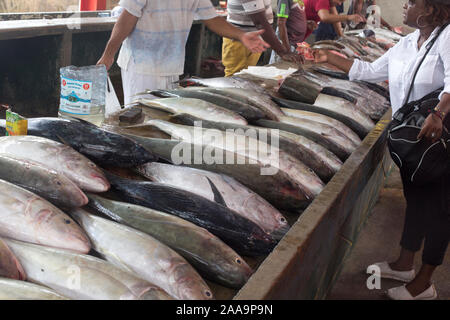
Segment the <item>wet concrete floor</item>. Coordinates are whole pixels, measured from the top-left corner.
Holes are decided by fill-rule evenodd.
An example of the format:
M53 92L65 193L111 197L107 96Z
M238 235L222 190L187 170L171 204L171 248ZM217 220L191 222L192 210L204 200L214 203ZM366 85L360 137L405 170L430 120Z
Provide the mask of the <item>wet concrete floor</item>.
M381 300L388 299L384 293L390 288L404 284L394 280L381 279L381 289L368 289L367 280L371 275L366 273L366 267L373 263L384 261L395 261L400 250L399 243L403 226L405 205L399 171L395 168L388 177L382 190L378 201L364 228L361 232L353 250L346 261L338 279L326 299L333 300ZM440 300L450 300L450 249L448 249L443 265L437 268L434 274L433 279ZM415 256L415 268L417 272L421 265L421 251Z

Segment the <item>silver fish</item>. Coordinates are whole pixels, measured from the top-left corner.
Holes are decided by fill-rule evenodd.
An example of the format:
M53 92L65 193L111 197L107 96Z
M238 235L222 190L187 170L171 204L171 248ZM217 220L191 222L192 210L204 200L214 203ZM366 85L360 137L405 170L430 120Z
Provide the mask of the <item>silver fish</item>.
M7 136L5 137L0 137L0 154L3 154L28 159L46 165L63 174L77 184L83 190L94 192L106 192L111 186L100 169L95 164L79 153L70 147L60 143L44 138L32 136Z
M170 112L174 114L181 113L187 113L206 120L213 120L239 124L247 124L247 121L243 117L232 111L205 101L199 99L189 98L178 98L148 99L142 98L135 101L149 107L159 109Z
M339 131L346 135L347 138L349 138L355 147L359 146L362 142L358 135L352 130L341 122L335 119L328 116L312 112L292 109L282 108L282 110L286 116L292 117L300 119L305 119L315 121L324 124L331 125Z
M225 175L218 174L207 171L187 167L164 164L154 162L137 167L138 172L153 181L168 184L197 194L216 202L222 202L229 208L259 225L263 230L280 239L288 230L289 226L285 217L264 199L238 182L234 179Z
M81 209L75 209L70 213L80 224L90 237L94 249L114 265L124 269L161 288L175 298L182 300L208 300L213 298L212 292L201 277L183 257L167 246L149 235L118 223L91 214Z
M213 281L229 287L238 289L244 285L252 273L252 269L248 265L243 258L221 240L205 229L179 217L145 207L107 199L93 194L89 194L89 207L102 214L116 221L146 233L175 250L193 265L202 275Z
M25 273L20 263L11 251L5 242L0 238L0 277L3 277L11 279L23 280L27 279Z
M251 160L261 163L264 166L270 166L277 170L284 172L291 177L299 189L304 195L306 199L312 200L322 191L324 184L320 179L313 171L298 160L275 147L267 145L265 142L249 137L237 135L230 132L226 133L222 131L213 129L204 129L174 124L169 122L158 120L151 120L148 123L171 135L174 138L193 143L205 143L213 147L219 147L225 150L245 156L249 156ZM215 139L220 136L222 139Z
M10 279L0 278L0 300L70 300L63 296L48 288L28 282Z
M92 256L75 253L65 250L36 245L8 239L4 239L20 261L28 277L31 282L51 288L58 293L71 299L86 300L138 300L153 299L157 300L174 299L160 288L121 269L108 262Z
M28 159L4 155L0 154L0 178L24 188L44 198L59 207L82 207L88 203L88 198L75 183L64 175L45 165Z
M90 242L82 229L67 215L44 199L24 189L0 179L0 236L3 236L23 241L71 250L78 252L85 253L89 252L90 248Z

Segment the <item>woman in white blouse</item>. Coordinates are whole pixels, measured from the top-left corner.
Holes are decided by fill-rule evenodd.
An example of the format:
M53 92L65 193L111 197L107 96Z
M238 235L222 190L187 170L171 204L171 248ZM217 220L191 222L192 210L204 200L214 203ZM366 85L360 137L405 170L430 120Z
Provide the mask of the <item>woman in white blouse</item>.
M389 80L389 84L393 114L407 102L415 101L440 88L444 87L435 113L431 113L427 118L418 137L436 141L441 137L445 124L449 130L450 117L446 117L450 110L450 25L444 30L428 54L418 72L409 101L405 101L414 73L426 50L426 46L442 25L450 21L450 0L410 0L404 6L404 24L419 30L401 39L399 43L373 63L346 59L323 50L315 51L315 63L327 62L338 67L349 74L350 80L363 80L371 82L378 82ZM374 264L380 268L382 277L408 282L406 285L389 289L387 293L390 298L400 300L427 300L436 299L437 293L431 281L432 275L437 266L442 265L450 237L450 174L441 181L422 187L416 187L402 177L405 197L407 205L404 228L400 244L401 250L398 260L391 263L383 262ZM413 266L415 253L420 250L424 239L424 245L421 270L416 274Z

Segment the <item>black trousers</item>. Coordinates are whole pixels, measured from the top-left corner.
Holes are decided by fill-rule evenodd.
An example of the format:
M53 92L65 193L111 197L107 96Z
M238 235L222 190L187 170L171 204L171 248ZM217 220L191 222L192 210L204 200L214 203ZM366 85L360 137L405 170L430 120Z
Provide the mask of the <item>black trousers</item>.
M404 227L402 237L400 244L402 248L411 251L416 252L420 250L424 240L424 248L422 258L422 263L430 265L437 266L442 265L450 238L450 173L435 183L424 186L418 187L410 183L402 173L402 179L407 206Z

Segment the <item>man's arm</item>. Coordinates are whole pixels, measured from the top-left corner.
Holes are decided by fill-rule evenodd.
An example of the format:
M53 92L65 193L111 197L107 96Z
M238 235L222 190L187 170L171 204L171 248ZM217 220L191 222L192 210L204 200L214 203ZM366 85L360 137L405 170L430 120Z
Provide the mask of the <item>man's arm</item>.
M263 40L261 36L264 32L263 30L252 32L245 32L236 27L229 23L223 18L219 17L214 17L214 18L203 21L206 26L212 31L220 36L240 41L251 51L255 53L259 53L264 51L271 46Z
M280 57L284 60L297 63L304 63L303 57L296 53L292 53L284 47L284 46L279 40L274 31L272 26L267 20L265 12L258 12L260 13L251 14L250 17L258 30L266 30L262 35L263 38Z
M280 34L280 38L285 48L290 51L290 43L288 38L287 25L286 27L287 18L278 17L278 23L277 21L279 36Z
M341 22L335 22L333 25L335 31L338 37L342 37L344 35ZM330 9L330 13L335 15L339 15L338 11L337 11L336 7L331 7Z
M133 15L126 10L124 10L118 19L116 23L113 28L111 36L107 44L103 54L99 61L98 60L97 65L104 64L109 71L114 62L116 54L124 40L129 36L134 29L137 23L138 18Z

